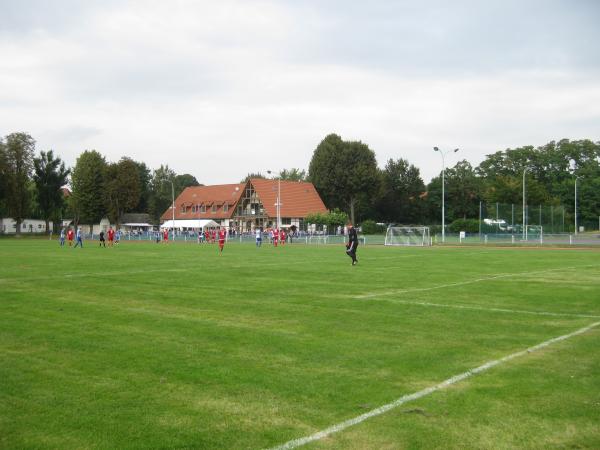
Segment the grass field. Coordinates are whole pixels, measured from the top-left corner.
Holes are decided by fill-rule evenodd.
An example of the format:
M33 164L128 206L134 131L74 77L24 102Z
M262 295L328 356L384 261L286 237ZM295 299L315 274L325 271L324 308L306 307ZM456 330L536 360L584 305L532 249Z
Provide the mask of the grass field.
M359 247L359 265L352 267L341 246L291 246L276 248L230 243L220 257L214 245L126 243L117 248L100 249L89 241L83 249L59 248L55 241L2 239L0 245L0 447L4 448L271 448L338 424L486 363L600 322L600 251L588 250L485 248L411 248ZM310 444L303 448L384 449L413 448L600 448L600 326L523 355Z

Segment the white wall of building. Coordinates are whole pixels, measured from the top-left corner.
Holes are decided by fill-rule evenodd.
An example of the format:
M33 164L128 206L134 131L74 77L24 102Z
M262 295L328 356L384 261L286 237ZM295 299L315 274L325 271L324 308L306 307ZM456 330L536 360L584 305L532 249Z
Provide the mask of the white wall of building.
M23 234L46 233L46 225L44 220L28 219L24 219L21 225L21 233ZM0 232L6 234L16 234L16 222L11 218L2 218L0 221ZM51 221L49 225L51 232L53 229L53 224Z

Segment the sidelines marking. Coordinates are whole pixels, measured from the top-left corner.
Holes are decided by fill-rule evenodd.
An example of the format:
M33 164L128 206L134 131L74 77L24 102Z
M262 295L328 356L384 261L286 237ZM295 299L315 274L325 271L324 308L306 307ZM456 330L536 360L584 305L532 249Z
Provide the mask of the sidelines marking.
M471 310L508 313L517 314L540 315L543 316L566 317L589 318L600 318L600 315L587 314L581 313L565 313L540 311L518 310L499 308L489 308L477 306L461 305L442 304L429 302L407 301L395 299L383 299L383 301L394 303L413 305L432 307L450 308Z
M447 379L433 386L411 394L405 395L390 403L384 405L354 418L339 423L311 435L289 441L276 447L272 447L271 450L286 450L293 449L324 438L332 434L339 432L373 417L381 415L403 404L423 397L473 376L486 371L496 366L511 360L542 349L554 343L559 342L584 333L600 325L600 321L592 324L568 334L553 338L526 349L506 356L502 358L490 361L482 365Z
M508 273L485 277L464 281L433 286L431 287L397 290L386 291L378 293L370 293L353 296L352 298L361 299L365 299L384 296L406 294L404 293L421 292L428 291L477 283L479 282L511 277L515 277L527 275L540 274L558 271L576 269L581 268L598 267L597 263L587 265L565 267L550 269L527 272L515 273Z

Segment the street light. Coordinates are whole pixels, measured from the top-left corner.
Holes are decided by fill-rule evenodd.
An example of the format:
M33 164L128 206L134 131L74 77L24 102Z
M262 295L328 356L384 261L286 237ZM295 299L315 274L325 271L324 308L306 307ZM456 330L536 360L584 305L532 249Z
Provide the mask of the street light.
M445 155L452 152L455 153L460 149L457 148L453 150L449 150L445 152L441 151L438 147L433 147L434 151L439 152L442 158L442 242L445 243Z
M523 172L523 181L522 185L523 189L523 230L523 240L527 242L527 227L526 206L526 183L525 185L526 177L525 179L526 174L529 169L530 168L526 167Z
M173 180L170 180L172 189L172 240L174 243L175 239L175 214L174 187Z
M280 189L281 183L280 185L281 179L280 174L278 177L278 187L277 200L275 205L276 207L276 211L277 219L276 217L277 222L277 226L276 229L280 231L280 221L281 223L280 216L280 209L281 201L280 203L281 196ZM271 170L266 170L269 175L272 173Z
M579 234L578 233L578 227L577 206L577 183L581 176L576 176L575 178L575 182L574 203L574 215L575 235Z

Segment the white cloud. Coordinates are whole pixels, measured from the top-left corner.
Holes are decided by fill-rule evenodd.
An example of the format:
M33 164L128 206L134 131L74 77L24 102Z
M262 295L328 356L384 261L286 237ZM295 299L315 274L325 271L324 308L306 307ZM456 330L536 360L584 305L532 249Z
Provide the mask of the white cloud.
M191 172L203 183L237 182L248 172L294 167L307 168L315 146L328 134L335 131L345 139L360 139L376 151L381 166L389 158L405 157L420 168L426 181L440 171L440 162L431 147L461 147L460 156L476 164L490 152L521 145L540 145L562 137L599 139L600 100L598 28L588 26L599 9L592 3L579 3L580 10L565 2L553 2L540 12L537 2L524 5L515 2L446 4L442 1L429 7L399 2L379 2L374 6L361 2L262 2L228 0L220 2L145 2L59 3L54 12L45 10L48 20L34 8L11 6L13 25L0 33L0 122L0 134L26 130L36 138L40 149L53 148L72 165L81 150L95 148L114 161L125 155L145 161L151 168L166 163L180 173ZM63 12L73 7L72 16Z

